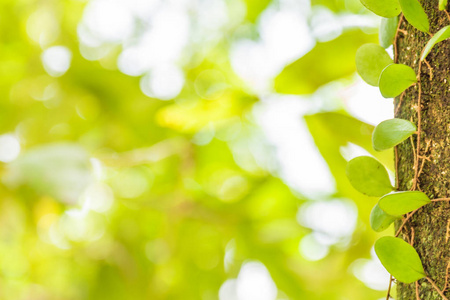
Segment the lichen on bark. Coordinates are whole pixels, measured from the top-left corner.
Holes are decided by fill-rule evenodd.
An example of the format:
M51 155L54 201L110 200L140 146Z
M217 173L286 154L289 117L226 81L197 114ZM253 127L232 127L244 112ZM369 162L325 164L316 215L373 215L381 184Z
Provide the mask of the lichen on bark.
M431 198L437 198L450 197L450 39L436 45L428 56L427 60L432 70L426 64L422 65L420 77L422 86L421 103L422 129L420 151L421 157L419 167L424 163L417 186ZM425 206L414 215L404 228L399 236L409 242L413 226L415 235L413 244L420 256L427 275L435 281L438 287L442 289L444 285L447 265L450 260L450 238L447 226L450 221L450 202L440 202ZM414 28L404 20L401 26L403 33L399 32L397 42L398 62L411 66L418 72L420 54L430 36ZM413 147L416 147L416 136L411 140L406 140L397 147L398 155L398 174L399 190L409 190L412 186L414 175L414 164ZM418 89L417 85L406 90L401 102L399 96L395 100L395 106L400 105L395 117L410 120L417 124L417 109ZM430 30L433 34L443 27L450 24L449 20L445 12L438 10L438 0L424 1L420 1L426 12L430 21ZM415 283L407 284L397 283L397 300L416 300L416 292ZM439 295L426 280L422 279L419 283L419 295L422 300L443 299ZM446 292L445 296L450 297L450 292ZM397 229L401 221L396 224ZM425 151L428 143L428 152Z

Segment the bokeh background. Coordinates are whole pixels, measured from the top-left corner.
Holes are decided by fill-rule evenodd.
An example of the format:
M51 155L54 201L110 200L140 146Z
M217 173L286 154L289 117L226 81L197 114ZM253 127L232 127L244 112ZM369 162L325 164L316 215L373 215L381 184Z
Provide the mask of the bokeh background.
M362 7L357 0L1 0L0 11L0 300L132 299L241 300L326 300L385 299L389 276L373 254L372 245L378 235L369 230L368 217L375 200L355 192L345 177L346 161L361 154L372 155L392 167L392 152L375 153L371 147L371 133L374 124L392 116L392 100L382 99L377 89L364 84L355 73L354 54L359 45L376 41L380 19Z

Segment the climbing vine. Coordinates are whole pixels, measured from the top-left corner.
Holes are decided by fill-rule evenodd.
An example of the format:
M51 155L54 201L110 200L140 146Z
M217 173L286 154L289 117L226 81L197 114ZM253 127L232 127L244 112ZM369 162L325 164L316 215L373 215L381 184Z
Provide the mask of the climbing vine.
M380 232L386 229L396 220L402 220L401 224L397 230L395 236L385 236L375 242L375 252L383 265L391 275L386 299L389 299L391 286L394 277L397 281L405 283L415 283L416 291L416 300L420 300L418 279L426 279L442 298L448 300L444 294L448 286L448 267L445 276L445 283L442 289L437 286L433 279L428 276L424 269L420 258L414 247L414 228L410 228L411 236L406 236L407 241L398 237L413 215L423 207L441 201L450 201L450 197L433 199L420 190L419 180L426 158L421 155L422 118L421 111L421 99L422 93L421 74L423 62L428 66L430 81L433 77L432 69L426 59L428 55L436 44L450 37L450 25L442 28L433 35L430 31L430 24L426 13L418 0L361 0L362 4L370 10L383 18L380 27L380 45L374 44L366 44L359 48L355 57L357 70L364 81L373 86L378 86L383 97L388 98L400 97L395 112L401 105L405 91L412 87L416 87L418 92L416 108L417 116L417 125L408 120L396 118L384 121L377 125L373 133L372 139L373 147L376 151L381 151L394 148L395 157L396 181L395 188L391 183L386 168L377 160L368 156L357 157L348 162L346 172L350 182L355 189L364 194L370 196L380 197L378 202L374 207L370 215L370 224L373 230ZM404 19L417 29L429 35L429 39L420 54L417 73L409 66L397 63L398 57L397 40L399 33L404 33L400 28ZM398 181L398 162L397 145L410 139L414 158L414 175L408 191L400 191ZM439 0L439 10L445 11L450 21L450 14L446 11L447 5L447 0ZM386 50L392 44L394 49L394 59L390 57ZM414 146L413 139L416 134L416 143ZM427 148L424 153L428 150L429 142Z

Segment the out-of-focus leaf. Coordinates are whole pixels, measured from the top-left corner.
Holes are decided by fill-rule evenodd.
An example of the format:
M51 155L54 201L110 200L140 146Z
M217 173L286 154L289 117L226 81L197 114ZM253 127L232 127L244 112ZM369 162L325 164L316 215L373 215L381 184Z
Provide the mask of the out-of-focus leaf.
M344 0L346 1L340 0L312 0L311 3L312 6L325 6L334 12L341 12L345 11L349 12L358 13L367 12L367 11L364 7L359 0Z
M397 16L400 14L401 10L398 0L361 0L361 3L370 10L376 14L382 17L388 18Z
M435 45L440 42L450 37L450 25L446 26L441 29L435 34L433 36L428 42L425 47L420 58L422 62L427 56Z
M302 57L285 68L275 79L275 90L280 93L291 94L311 94L321 86L332 81L348 76L354 73L355 69L355 55L358 48L363 44L376 41L376 35L369 35L357 30L346 32L334 40L326 42L319 42L312 50Z
M400 4L404 16L409 23L419 30L424 32L429 33L429 27L430 27L428 18L423 8L418 0L397 0Z
M391 98L395 97L399 95L413 84L417 82L415 71L410 67L406 65L400 64L391 64L386 67L382 72L380 76L379 82L379 86L382 96L386 98Z
M245 0L245 2L247 6L247 14L246 18L251 22L255 22L260 14L264 11L271 2L273 0Z
M158 123L162 126L185 132L196 132L208 125L214 123L218 126L226 126L228 120L239 115L250 108L251 104L255 103L256 99L241 93L227 92L219 98L215 100L195 100L176 103L165 107L158 111L156 116Z
M305 116L305 120L309 129L320 152L327 163L329 168L335 179L337 188L343 196L353 199L361 200L355 202L361 215L362 219L368 222L371 209L373 205L369 198L355 190L350 183L346 176L347 161L343 156L342 149L351 143L363 148L392 170L393 168L393 160L392 153L387 152L376 152L372 147L371 137L374 127L345 114L337 113L319 113L317 114Z
M373 133L373 146L376 151L382 151L391 148L400 143L406 139L414 133L417 129L415 124L409 121L401 119L395 118L393 119L386 120L377 125Z
M439 0L439 10L445 10L447 6L448 1L446 0Z
M367 156L359 156L349 161L347 165L346 172L348 178L353 187L360 192L369 196L381 196L387 194L393 190L388 174L384 166L374 158Z
M91 181L92 177L90 171L89 157L84 149L78 145L66 143L68 144L51 144L34 148L25 153L16 161L10 165L9 172L7 180L13 184L27 184L43 194L52 196L63 202L74 204L83 191Z
M431 203L431 201L425 193L418 191L404 191L400 192L395 192L388 194L384 196L380 199L378 204L381 209L390 215L398 216L403 215L419 208L427 204Z
M371 227L374 231L379 232L383 231L389 227L395 220L401 219L401 216L392 216L388 214L380 208L378 204L376 204L372 210L370 216L370 223Z
M384 48L376 44L370 43L362 46L357 50L355 59L357 71L364 81L373 86L378 86L379 79L380 75L384 68L393 62L389 55Z
M381 262L388 272L392 274L398 281L405 283L412 283L426 276L422 263L419 256L414 248L402 239L388 236L379 239L375 244L375 251Z
M398 17L396 16L397 17L387 18L381 18L380 26L379 31L379 44L384 48L388 48L393 43L397 28L398 24Z

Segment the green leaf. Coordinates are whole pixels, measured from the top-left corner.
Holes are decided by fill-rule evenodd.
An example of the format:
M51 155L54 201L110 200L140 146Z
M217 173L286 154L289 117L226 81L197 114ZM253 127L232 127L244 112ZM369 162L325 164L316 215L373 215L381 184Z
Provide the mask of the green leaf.
M372 136L372 140L373 146L376 151L382 151L391 148L400 143L416 132L417 129L415 124L409 121L401 119L395 118L393 119L385 120L376 126Z
M413 84L417 82L416 74L412 68L406 65L400 64L391 64L386 67L382 72L380 76L379 82L379 86L382 96L386 98L391 98L395 97L399 95Z
M450 37L450 26L445 26L436 33L428 42L425 47L421 56L420 60L423 61L430 52L435 45L440 42Z
M387 172L384 166L374 158L367 156L360 156L349 161L346 168L346 174L353 187L360 192L369 196L381 196L392 191L393 189Z
M447 6L447 0L439 0L439 10L445 10Z
M361 3L367 8L376 14L382 17L388 18L397 16L401 13L401 8L397 0L361 0Z
M269 4L270 4L271 0L246 0L244 1L247 6L247 11L246 9L247 15L246 17L250 22L255 23L260 14L266 9Z
M379 232L383 231L389 227L395 220L400 219L401 219L401 216L392 216L388 214L380 208L378 204L376 204L373 208L370 215L370 225L373 230L377 232Z
M362 46L357 50L355 59L357 71L364 81L373 86L378 86L378 83L381 73L385 67L393 63L393 62L389 55L384 48L376 44L370 43Z
M387 48L391 45L392 45L394 40L397 29L398 23L398 17L396 16L397 17L387 18L381 18L380 28L379 29L379 43L383 48Z
M379 239L375 244L375 251L378 257L385 268L391 274L399 281L405 283L412 283L426 276L422 263L418 254L414 248L402 239L388 236L386 236Z
M419 208L427 204L431 203L431 201L425 193L418 191L403 191L401 192L395 192L388 194L384 196L380 199L378 204L383 211L390 215L403 215Z
M316 91L319 87L332 81L340 79L344 77L349 77L353 75L355 71L355 55L358 48L363 44L371 42L376 42L376 35L368 35L359 30L353 30L344 33L336 39L326 42L320 42L309 52L291 64L285 67L283 71L274 79L274 87L276 92L286 94L310 94Z
M429 33L429 27L430 27L428 18L423 8L418 0L399 0L400 5L403 12L404 16L409 23L419 30L424 32Z

